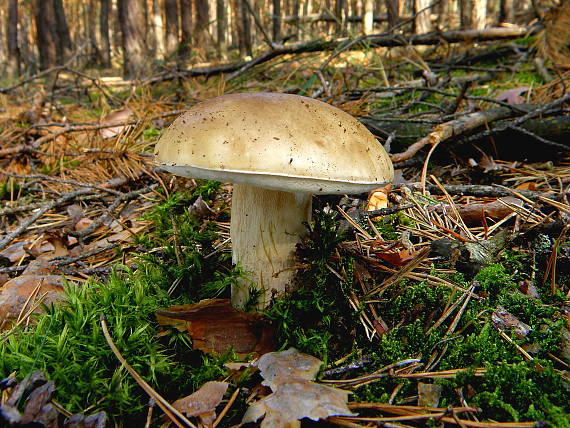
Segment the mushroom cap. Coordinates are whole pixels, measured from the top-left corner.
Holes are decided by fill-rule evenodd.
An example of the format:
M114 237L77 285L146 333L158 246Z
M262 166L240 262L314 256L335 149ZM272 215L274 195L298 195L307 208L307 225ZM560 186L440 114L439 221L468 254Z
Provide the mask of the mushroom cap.
M393 166L384 148L366 128L355 118L334 106L306 97L288 94L270 93L242 93L220 96L195 105L175 120L158 141L155 150L155 160L164 169L175 174L190 177L245 184L283 191L329 194L336 193L359 193L367 191L393 179Z

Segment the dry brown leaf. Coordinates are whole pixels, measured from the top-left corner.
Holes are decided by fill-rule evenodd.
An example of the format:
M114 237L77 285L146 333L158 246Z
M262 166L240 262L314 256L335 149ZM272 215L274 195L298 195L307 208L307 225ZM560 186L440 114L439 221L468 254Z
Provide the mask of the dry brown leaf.
M517 336L517 337L521 338L527 336L532 329L530 326L521 321L516 317L509 312L502 306L498 306L492 314L491 316L491 320L494 326L501 330L513 330Z
M366 211L372 211L380 209L387 208L388 204L388 199L387 192L385 188L381 188L374 191L370 193L367 204Z
M42 302L48 305L63 298L63 277L56 275L22 275L14 278L5 283L0 294L0 326L4 329L10 326L11 323L16 320L21 313L24 314L31 310L40 298ZM40 305L32 312L37 312L41 310L41 305ZM29 297L34 294L34 299Z
M133 110L127 108L110 113L101 120L101 124L121 122L126 122L130 119L133 114ZM101 129L100 132L101 136L106 139L114 137L122 132L126 126L126 125L113 126L115 127L105 128Z
M505 204L509 204L519 206L523 206L523 201L517 198L508 196L489 203L463 204L456 204L455 207L463 221L468 225L479 224L483 224L483 216L487 219L498 221L506 217L514 211ZM445 211L449 215L454 217L454 213L452 209L449 205L442 204L433 206L436 211L441 212Z
M206 383L196 391L188 396L177 400L172 404L177 410L183 413L188 417L199 417L202 424L207 426L211 426L216 418L215 409L220 403L229 385L227 382L219 382L211 381Z
M0 258L4 258L13 263L17 262L29 254L25 251L24 246L30 243L26 241L18 241L20 242L15 242L6 247L4 250L0 251Z
M283 382L272 394L250 406L242 418L242 424L255 422L265 415L260 427L265 428L274 428L285 427L303 418L308 418L315 421L336 415L352 416L354 415L347 406L349 392L301 379L292 379L287 382Z
M280 379L289 379L291 378L309 380L313 380L316 376L322 364L322 361L312 356L298 352L295 348L291 348L285 351L266 353L257 360L253 365L258 367L264 380L264 384L274 389L274 382L280 382Z
M503 101L510 105L525 103L525 99L521 97L521 94L531 89L530 87L522 86L524 87L519 87L507 90L498 95L495 99L498 101Z
M417 256L417 252L412 252L406 249L402 249L398 251L392 251L384 252L380 251L373 254L378 258L394 266L399 267L404 266L412 260Z
M418 385L418 406L425 407L438 407L439 402L442 390L442 386L437 384L430 384L419 382Z
M274 328L260 315L241 311L231 306L229 299L208 299L195 304L174 306L164 310L156 311L157 321L162 325L169 325L188 332L192 340L194 348L209 354L220 354L232 348L239 355L245 355L253 353L259 355L274 350Z
M255 422L264 416L260 426L264 428L297 427L301 419L308 418L314 421L336 415L354 415L347 406L349 392L312 382L318 371L322 361L312 356L300 353L294 347L286 351L269 353L262 356L258 361L253 364L258 366L264 379L263 383L270 386L273 393L253 404L246 412L242 420L242 424Z

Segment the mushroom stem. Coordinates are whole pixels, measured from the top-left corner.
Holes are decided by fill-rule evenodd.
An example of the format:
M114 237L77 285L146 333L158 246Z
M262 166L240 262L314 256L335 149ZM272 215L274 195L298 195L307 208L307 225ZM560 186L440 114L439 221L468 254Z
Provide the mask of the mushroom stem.
M241 184L234 184L232 200L231 226L232 258L234 264L239 264L253 284L246 280L232 287L231 301L234 307L243 307L248 302L251 287L261 291L257 307L262 310L269 304L273 296L281 294L290 289L295 272L295 255L296 245L307 231L303 223L311 220L311 194L293 193L267 189Z

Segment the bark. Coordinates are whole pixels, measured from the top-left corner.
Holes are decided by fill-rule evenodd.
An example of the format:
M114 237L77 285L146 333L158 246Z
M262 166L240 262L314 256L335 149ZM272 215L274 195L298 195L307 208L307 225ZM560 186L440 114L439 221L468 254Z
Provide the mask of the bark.
M460 18L460 25L461 29L472 29L472 0L459 0Z
M487 10L487 0L473 0L473 28L479 30L483 30L486 26Z
M514 23L515 14L514 5L514 0L500 0L500 7L499 22L504 23Z
M399 24L400 20L400 0L385 0L387 13L388 25L390 29L394 28Z
M217 44L218 58L225 58L226 46L226 33L228 26L228 19L226 11L226 4L225 0L216 0L216 22L217 38L216 42Z
M165 52L167 57L170 57L176 54L178 47L179 40L178 36L179 32L177 0L164 0L165 20Z
M7 26L6 30L7 44L7 56L6 71L9 76L16 76L20 74L20 52L18 44L18 0L10 0L8 6Z
M180 8L181 35L179 51L180 49L180 57L185 58L189 56L191 50L192 36L192 0L180 0L179 4Z
M90 63L93 64L97 64L101 62L101 54L98 43L96 34L97 20L97 11L96 0L90 0L87 8L87 27L86 29L88 34Z
M160 5L160 0L153 0L152 4L153 16L152 20L152 24L154 39L154 48L155 56L161 59L163 59L165 55L164 32L164 27L162 17L162 13Z
M335 0L335 7L334 11L337 22L337 26L338 30L341 34L345 35L347 30L347 21L346 17L349 15L346 13L347 5L347 0Z
M132 78L141 77L149 71L149 67L146 49L144 12L143 5L141 0L118 0L119 14L119 19L121 27L122 37L123 63L123 73L125 78Z
M109 1L111 0L101 0L100 3L99 19L100 33L101 55L100 58L102 66L107 67L111 67L111 49L109 33L109 10L110 6Z
M196 16L193 38L195 47L199 50L205 58L208 46L208 38L207 29L209 22L209 7L208 0L194 0L195 12L195 18Z
M240 53L243 56L247 55L252 56L251 26L250 15L247 8L243 0L235 0L234 4L237 16L236 25L237 23L237 31L238 45Z
M374 20L374 0L364 0L364 17L363 21L364 29L364 34L370 34L373 32Z
M69 29L62 0L52 0L53 4L55 20L56 48L57 62L62 63L71 57L73 51L71 38Z
M272 0L272 14L273 12L272 21L272 38L275 43L281 39L281 0Z
M33 7L37 42L39 54L39 58L40 70L44 70L52 67L56 65L56 58L57 54L56 49L56 39L53 30L55 26L55 20L53 4L52 0L34 0Z
M415 14L416 12L415 21L415 30L416 34L421 34L430 32L432 30L432 26L430 17L431 13L431 8L425 9L432 3L431 0L415 0Z

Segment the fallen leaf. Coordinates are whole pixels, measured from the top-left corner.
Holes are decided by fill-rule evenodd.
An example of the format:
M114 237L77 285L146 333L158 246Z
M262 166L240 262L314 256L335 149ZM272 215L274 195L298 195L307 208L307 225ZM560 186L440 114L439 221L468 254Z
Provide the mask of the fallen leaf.
M93 220L89 219L91 218L83 217L75 223L74 228L75 231L81 231L88 227L89 225L93 223Z
M26 241L18 241L20 242L15 242L6 247L4 250L0 251L0 258L4 258L13 263L20 261L24 257L28 255L24 248L25 244L26 245L30 243Z
M530 87L522 86L524 87L519 87L507 90L498 95L495 99L498 101L503 101L510 105L517 104L525 103L525 99L520 96L523 93L531 89Z
M322 363L319 359L306 354L300 353L293 347L287 351L267 353L254 363L260 370L261 375L264 379L263 384L270 386L272 393L251 405L243 416L242 424L255 422L264 416L260 426L264 428L274 428L298 426L298 421L304 418L308 418L315 421L336 415L354 415L347 406L349 392L312 382L316 375Z
M133 110L126 108L111 113L105 116L100 122L102 124L109 124L119 122L127 122L133 114ZM100 135L105 139L114 137L122 132L127 125L119 125L107 128L100 129Z
M208 299L194 304L173 306L165 310L156 311L157 321L163 326L167 325L177 328L182 331L186 330L192 339L193 347L209 354L221 354L232 348L240 357L252 353L260 355L275 349L274 342L274 329L267 320L258 314L244 312L232 307L229 299Z
M274 428L285 427L294 422L304 418L308 418L314 421L337 415L354 416L346 404L348 399L349 392L301 379L293 379L282 383L272 394L250 406L243 417L242 424L255 422L265 415L261 423L261 428Z
M430 384L419 382L418 385L418 406L425 407L438 407L439 402L442 390L442 386L437 384Z
M199 417L202 424L210 427L216 418L215 408L220 404L229 385L227 382L219 382L211 381L206 383L196 391L188 396L177 400L172 404L177 410L183 413L188 417Z
M56 275L23 275L14 278L5 283L0 294L0 329L6 329L21 315L25 314L35 306L34 313L41 311L41 305L37 305L39 299L47 305L60 300L63 298L63 277Z
M266 353L257 360L253 365L258 367L264 380L263 384L273 388L275 379L286 378L293 378L298 379L311 380L315 378L323 362L315 357L298 352L295 348L291 348L285 351Z
M198 196L195 202L188 208L188 212L192 215L197 219L201 219L212 213L213 211L203 199L202 196Z
M378 258L394 266L399 267L404 266L412 260L417 256L417 252L411 252L406 249L402 249L398 251L393 251L381 252L383 251L374 252L374 255Z
M372 211L380 209L387 208L388 204L388 200L387 191L383 188L380 190L378 189L372 192L369 197L367 203L366 211Z
M492 314L491 319L493 325L501 330L513 330L518 338L526 337L532 329L530 326L521 321L502 306L498 306Z

